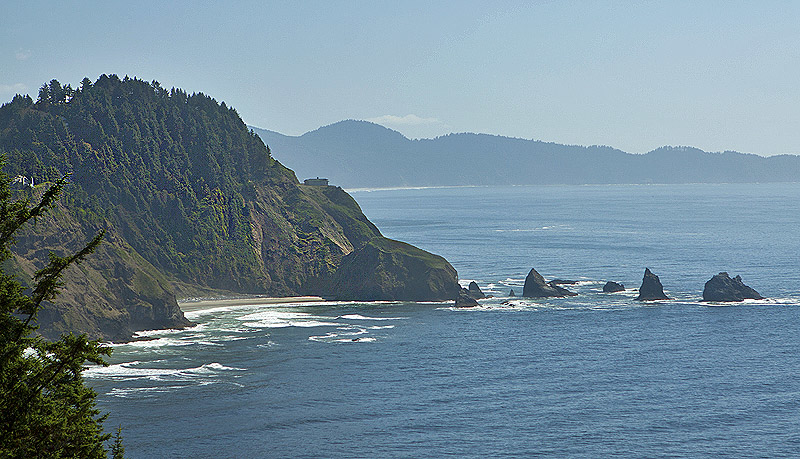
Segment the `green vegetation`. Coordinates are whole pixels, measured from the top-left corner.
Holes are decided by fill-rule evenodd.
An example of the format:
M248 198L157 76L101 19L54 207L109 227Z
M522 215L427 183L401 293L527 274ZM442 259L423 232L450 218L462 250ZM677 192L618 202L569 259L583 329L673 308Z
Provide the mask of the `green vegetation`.
M95 406L96 392L84 385L81 374L85 361L104 365L103 356L110 355L110 349L87 339L85 335L63 335L58 341L48 341L34 334L36 327L33 323L44 303L55 298L62 283L61 276L70 265L79 263L96 249L103 235L101 231L80 251L62 258L51 253L48 265L36 272L28 290L12 275L6 273L0 264L0 457L31 457L58 458L63 457L106 458L104 444L111 436L103 433L103 417ZM39 203L31 207L28 199L14 199L9 187L10 179L0 170L0 263L10 258L14 238L25 224L41 217L53 206L65 183L65 179L59 179L45 191ZM123 449L118 435L120 456Z
M115 432L113 442L112 442L110 451L111 455L111 459L124 459L124 452L125 450L122 439L121 427L118 427Z
M342 270L345 259L382 236L351 197L339 187L300 186L293 172L274 160L260 138L247 128L234 110L201 93L190 95L179 89L165 90L158 82L103 75L95 82L84 79L76 90L55 80L41 87L37 101L20 95L0 108L0 151L9 157L9 173L33 178L40 184L71 173L71 193L57 205L58 216L25 233L25 244L18 244L12 261L17 272L31 273L44 266L43 249L64 253L64 235L74 240L107 228L107 244L81 270L70 289L38 317L43 331L51 337L62 331L82 330L107 339L127 339L134 330L189 325L175 302L174 288L182 293L219 291L280 296L312 294L343 297L334 280L352 276ZM394 279L391 293L398 299L414 299L402 278ZM369 296L356 278L348 289L364 299ZM456 285L455 272L445 260L446 284ZM416 257L392 257L384 263L406 263ZM449 288L425 297L450 298Z
M202 94L189 94L177 89L167 91L157 83L103 75L94 84L86 78L75 91L55 80L43 86L35 103L30 98L18 96L0 110L0 147L10 159L10 173L36 177L37 182L55 179L66 173L72 173L73 186L68 207L83 210L75 211L82 222L109 220L134 249L157 267L178 274L183 280L207 282L228 287L233 280L238 290L258 290L261 273L253 271L256 256L245 242L249 229L244 195L252 192L247 182L283 181L291 174L272 159L261 141L245 127L235 111Z

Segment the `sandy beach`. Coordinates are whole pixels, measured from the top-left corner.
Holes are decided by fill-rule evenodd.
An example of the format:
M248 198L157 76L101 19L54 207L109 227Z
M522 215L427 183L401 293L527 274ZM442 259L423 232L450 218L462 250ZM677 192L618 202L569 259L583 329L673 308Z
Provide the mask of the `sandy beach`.
M207 309L230 306L255 305L263 305L289 303L315 302L324 301L323 298L315 296L301 296L299 297L261 297L245 298L223 299L216 299L184 301L178 301L179 306L183 312L189 312Z

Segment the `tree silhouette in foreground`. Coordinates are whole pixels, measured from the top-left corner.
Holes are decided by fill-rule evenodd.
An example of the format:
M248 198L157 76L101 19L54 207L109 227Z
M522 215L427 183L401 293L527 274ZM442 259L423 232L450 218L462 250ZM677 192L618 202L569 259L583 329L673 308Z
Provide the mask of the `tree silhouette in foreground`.
M62 457L105 458L107 454L103 444L112 436L103 433L103 423L106 417L96 407L96 393L84 384L81 373L86 362L105 365L103 357L110 355L110 348L102 346L99 342L87 340L86 336L64 335L57 341L48 341L36 335L36 317L44 303L55 298L62 284L60 278L67 267L82 260L94 251L102 239L103 232L99 233L83 248L74 254L62 257L51 253L49 264L35 273L30 287L26 289L16 277L6 272L15 235L29 222L44 214L54 206L66 183L66 177L48 186L35 205L31 205L31 198L16 198L10 186L10 179L2 170L6 159L0 156L0 457L36 457L57 458ZM36 195L36 190L24 194Z

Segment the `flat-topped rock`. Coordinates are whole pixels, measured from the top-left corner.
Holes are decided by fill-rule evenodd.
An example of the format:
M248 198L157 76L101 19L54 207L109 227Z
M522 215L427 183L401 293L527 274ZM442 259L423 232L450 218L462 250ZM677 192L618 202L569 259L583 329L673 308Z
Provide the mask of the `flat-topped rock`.
M639 290L639 294L636 300L642 301L665 300L670 299L664 294L663 287L658 276L654 274L646 267L643 279L642 284Z
M577 294L552 283L547 283L543 277L536 270L532 268L526 278L522 296L530 298L555 297L576 296Z
M578 283L578 281L573 280L557 279L559 278L549 281L548 283L552 285L573 285Z
M757 291L746 285L742 282L741 277L737 275L735 278L730 278L727 272L722 272L712 277L705 285L703 293L703 301L716 302L738 302L747 299L764 299Z
M612 281L608 281L603 287L603 292L607 293L611 293L623 291L625 290L625 288L623 284Z

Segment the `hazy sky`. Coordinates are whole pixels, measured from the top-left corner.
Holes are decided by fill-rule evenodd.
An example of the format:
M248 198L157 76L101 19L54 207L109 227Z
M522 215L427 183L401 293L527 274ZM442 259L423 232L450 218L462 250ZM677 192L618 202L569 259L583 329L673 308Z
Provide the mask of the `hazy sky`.
M296 135L344 119L369 119L414 137L431 137L451 132L480 132L572 144L605 144L638 154L663 145L689 145L712 151L729 149L768 155L800 151L800 2L618 1L439 2L435 1L295 2L44 1L12 0L0 4L0 101L9 101L17 91L36 97L39 85L54 78L77 87L84 75L94 80L102 73L128 75L205 93L236 108L246 123L288 134Z

